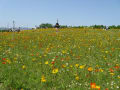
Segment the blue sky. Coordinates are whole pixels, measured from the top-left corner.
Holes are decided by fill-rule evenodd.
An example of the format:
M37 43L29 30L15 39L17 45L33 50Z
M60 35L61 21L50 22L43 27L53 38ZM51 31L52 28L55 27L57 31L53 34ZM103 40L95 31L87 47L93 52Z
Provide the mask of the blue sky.
M35 27L35 25L38 25L42 23L48 23L55 24L57 18L59 19L59 23L62 25L73 25L71 26L78 25L92 25L96 24L111 25L120 25L120 0L0 0L0 26L8 26L6 25L12 26L12 21L15 20L17 28L18 26L29 27Z

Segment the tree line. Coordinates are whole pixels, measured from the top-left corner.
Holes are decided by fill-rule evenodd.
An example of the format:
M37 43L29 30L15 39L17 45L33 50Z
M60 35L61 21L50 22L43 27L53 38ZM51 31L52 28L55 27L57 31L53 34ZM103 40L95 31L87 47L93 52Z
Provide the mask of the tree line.
M103 25L99 25L85 26L70 26L64 25L60 25L60 28L88 28L101 29L107 28L112 29L120 29L120 25L119 25L115 26L117 25L107 26ZM53 25L49 23L44 23L40 24L37 28L37 29L44 28L54 28L54 25Z
M120 29L120 25L119 25L115 26L117 25L107 26L103 25L99 25L85 26L70 26L64 25L60 25L60 28L86 28L99 29L107 29L105 28L112 29ZM40 24L37 28L36 26L37 29L44 28L55 28L55 25L48 23L44 23ZM8 29L6 30L1 30L0 28L0 32L10 32L12 31ZM33 27L33 29L34 29L34 28Z

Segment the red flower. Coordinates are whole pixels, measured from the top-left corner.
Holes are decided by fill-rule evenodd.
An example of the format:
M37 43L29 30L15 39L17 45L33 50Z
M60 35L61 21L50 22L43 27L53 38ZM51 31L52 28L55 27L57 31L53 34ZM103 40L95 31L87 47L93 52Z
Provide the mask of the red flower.
M51 63L54 64L56 62L52 61Z
M2 62L2 64L6 64L6 62Z
M58 56L55 57L58 58Z
M6 58L2 58L2 60L6 60Z

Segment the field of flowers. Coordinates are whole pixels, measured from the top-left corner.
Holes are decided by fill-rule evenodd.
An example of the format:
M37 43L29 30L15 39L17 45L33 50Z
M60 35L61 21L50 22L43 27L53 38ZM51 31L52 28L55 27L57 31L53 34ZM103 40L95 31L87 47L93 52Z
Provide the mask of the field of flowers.
M0 35L0 90L120 90L120 30L111 30L107 31L100 29L74 29L70 28L66 29L60 29L57 33L55 29L46 29L32 30L17 32L1 32Z

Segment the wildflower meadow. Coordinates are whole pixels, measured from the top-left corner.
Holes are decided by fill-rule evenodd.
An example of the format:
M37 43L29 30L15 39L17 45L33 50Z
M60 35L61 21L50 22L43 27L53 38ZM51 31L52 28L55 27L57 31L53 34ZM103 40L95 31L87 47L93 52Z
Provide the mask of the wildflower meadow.
M48 29L25 30L18 32L0 32L0 90L120 90L120 30L113 30L93 29L87 28L81 29L77 28L73 28L59 29L56 33L56 29L52 28Z

